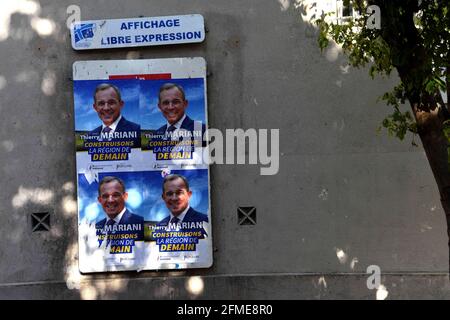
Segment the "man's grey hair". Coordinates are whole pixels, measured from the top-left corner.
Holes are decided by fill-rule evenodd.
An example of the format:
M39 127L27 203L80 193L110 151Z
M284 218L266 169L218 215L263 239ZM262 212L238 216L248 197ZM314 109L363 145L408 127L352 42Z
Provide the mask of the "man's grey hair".
M164 83L160 88L158 97L159 103L161 100L161 92L166 91L164 90L169 90L173 88L176 88L181 92L183 101L185 101L186 100L185 95L184 88L183 90L182 86L174 83Z
M97 86L94 93L94 101L96 104L96 93L100 91L107 90L105 89L113 88L117 95L119 102L123 101L122 100L120 91L118 87L112 84L108 83L102 83Z
M187 192L188 191L189 193L189 184L187 180L184 176L177 174L168 174L164 179L162 185L162 193L163 195L165 191L164 187L166 183L174 180L179 179L183 180Z
M125 185L124 181L121 179L117 177L111 176L107 176L103 178L102 179L99 184L98 189L98 195L101 196L101 185L115 181L116 181L120 184L122 188L122 192L124 193L126 192Z

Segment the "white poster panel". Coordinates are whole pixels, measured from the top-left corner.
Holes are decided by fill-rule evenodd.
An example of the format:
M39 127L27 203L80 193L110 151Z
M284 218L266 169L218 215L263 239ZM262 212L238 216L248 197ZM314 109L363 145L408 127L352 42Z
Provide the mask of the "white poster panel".
M203 135L207 127L206 64L204 58L175 58L169 59L134 60L78 61L73 66L77 181L78 189L79 270L84 273L129 270L143 270L204 268L212 266L212 246L209 171L209 166L201 161L206 145Z

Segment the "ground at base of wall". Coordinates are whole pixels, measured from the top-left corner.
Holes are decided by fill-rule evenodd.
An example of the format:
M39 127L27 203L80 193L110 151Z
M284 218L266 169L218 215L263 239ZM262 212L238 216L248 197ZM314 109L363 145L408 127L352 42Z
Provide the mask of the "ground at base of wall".
M372 277L368 274L295 274L220 276L189 276L124 278L117 275L104 275L100 278L86 278L79 282L69 281L56 281L28 283L4 284L0 285L0 299L119 299L123 300L130 299L207 299L214 300L218 299L251 300L257 299L268 300L288 299L309 300L358 299L369 300L436 299L450 299L450 284L448 274L427 274L385 274L378 278Z

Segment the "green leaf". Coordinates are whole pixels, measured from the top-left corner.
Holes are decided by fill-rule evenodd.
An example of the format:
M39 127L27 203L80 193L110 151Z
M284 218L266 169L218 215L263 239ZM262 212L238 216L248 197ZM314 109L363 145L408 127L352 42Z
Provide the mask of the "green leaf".
M447 140L450 144L450 120L446 120L443 124L443 130L444 134L447 139Z

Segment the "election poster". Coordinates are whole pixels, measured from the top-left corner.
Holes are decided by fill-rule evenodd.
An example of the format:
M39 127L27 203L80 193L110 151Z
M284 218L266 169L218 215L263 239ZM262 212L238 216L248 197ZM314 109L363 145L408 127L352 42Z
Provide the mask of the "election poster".
M73 64L73 77L78 205L79 267L82 273L116 271L206 268L212 266L212 244L210 199L209 166L202 161L206 147L207 110L206 91L206 64L204 58L173 58L171 59L78 61Z

